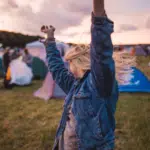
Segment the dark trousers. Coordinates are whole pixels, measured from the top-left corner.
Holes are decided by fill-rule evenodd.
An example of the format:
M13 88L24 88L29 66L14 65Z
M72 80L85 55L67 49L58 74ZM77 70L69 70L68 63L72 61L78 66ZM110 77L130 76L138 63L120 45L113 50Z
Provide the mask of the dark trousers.
M10 84L10 80L6 80L6 76L5 75L4 82L3 83L5 88L8 89L12 89L15 85L14 84Z

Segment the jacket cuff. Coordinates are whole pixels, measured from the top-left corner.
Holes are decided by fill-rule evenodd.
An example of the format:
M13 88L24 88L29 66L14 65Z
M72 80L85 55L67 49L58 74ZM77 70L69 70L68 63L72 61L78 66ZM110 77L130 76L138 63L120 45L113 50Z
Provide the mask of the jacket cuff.
M56 47L56 42L54 41L46 40L44 44L46 47L53 46L51 47Z
M92 19L91 18L92 24L99 25L103 25L107 22L112 23L110 24L114 24L114 22L109 19L108 19L106 14L103 16L98 17L97 15L96 17L92 11L91 17Z

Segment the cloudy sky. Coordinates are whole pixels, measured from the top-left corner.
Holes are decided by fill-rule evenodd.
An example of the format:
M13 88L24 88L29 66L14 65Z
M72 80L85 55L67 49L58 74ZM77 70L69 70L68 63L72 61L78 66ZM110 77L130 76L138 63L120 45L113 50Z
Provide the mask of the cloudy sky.
M26 34L41 35L40 31L40 27L44 24L53 25L56 27L56 35L58 39L69 42L90 42L90 14L92 10L92 0L47 0L0 0L0 30L6 30L25 33ZM150 0L106 0L106 10L108 15L110 19L114 21L115 25L115 31L112 36L114 44L137 43L150 43Z

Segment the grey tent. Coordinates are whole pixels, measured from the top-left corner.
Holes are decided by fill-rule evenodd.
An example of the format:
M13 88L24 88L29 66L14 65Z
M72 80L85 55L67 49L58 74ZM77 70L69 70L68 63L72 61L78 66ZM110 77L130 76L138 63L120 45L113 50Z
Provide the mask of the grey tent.
M147 56L147 54L145 50L143 50L145 49L140 46L137 46L135 47L136 51L136 56Z

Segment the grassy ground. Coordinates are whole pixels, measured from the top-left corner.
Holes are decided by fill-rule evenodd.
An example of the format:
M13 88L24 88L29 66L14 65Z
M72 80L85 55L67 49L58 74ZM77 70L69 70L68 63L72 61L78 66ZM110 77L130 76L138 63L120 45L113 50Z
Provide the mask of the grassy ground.
M32 96L33 92L39 88L42 82L34 81L32 86L20 88L17 87L12 90L7 91L0 87L0 150L51 150L57 126L61 115L63 102L64 101L55 99L51 100L47 103L41 100L37 99ZM125 93L127 94L121 94L119 100L117 108L116 117L117 122L116 137L116 150L150 150L150 95L148 94L137 93L135 94ZM148 59L141 58L140 62L145 62L145 60L147 64ZM139 68L143 68L143 63L139 63ZM148 76L150 72L146 69L144 69Z
M63 101L61 100L51 100L47 103L41 100L37 99L32 96L33 92L40 86L40 83L35 83L30 87L18 88L14 88L12 91L0 90L0 136L0 150L50 150L52 145L55 133L55 131L61 115Z

